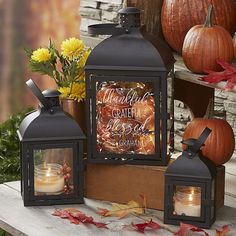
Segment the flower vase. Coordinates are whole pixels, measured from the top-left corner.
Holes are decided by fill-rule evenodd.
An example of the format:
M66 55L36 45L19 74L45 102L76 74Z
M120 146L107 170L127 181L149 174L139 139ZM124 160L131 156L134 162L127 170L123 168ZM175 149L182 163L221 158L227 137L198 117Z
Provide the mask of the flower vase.
M61 105L64 111L71 115L78 123L83 131L86 136L86 112L85 101L79 102L75 100L68 98L61 98Z

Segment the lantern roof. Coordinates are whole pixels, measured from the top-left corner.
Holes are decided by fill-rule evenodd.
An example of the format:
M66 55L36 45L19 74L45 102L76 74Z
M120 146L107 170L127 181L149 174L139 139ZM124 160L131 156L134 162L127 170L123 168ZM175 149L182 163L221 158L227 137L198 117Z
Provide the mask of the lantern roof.
M211 161L202 155L201 148L210 134L212 130L207 127L206 127L201 134L198 139L193 139L183 140L185 141L181 142L187 146L185 150L183 151L182 155L177 158L168 168L165 174L167 176L171 176L191 178L210 179L214 178L216 174L216 168L212 161Z
M78 124L70 115L66 113L59 107L54 107L52 112L50 112L43 107L42 108L28 115L22 122L19 128L18 133L19 137L21 141L39 141L62 140L68 140L81 139L85 139L85 136L82 131Z
M106 39L95 47L88 58L85 69L90 70L113 70L144 71L163 72L167 72L171 70L174 64L175 60L173 56L172 52L166 43L159 38L147 34L143 28L131 28L127 33L121 33L122 28L116 27L116 29L119 29L119 34L111 36L110 38Z
M212 162L206 157L202 156L201 152L198 153L194 156L190 158L186 152L185 150L181 156L180 156L171 164L170 165L166 171L165 175L168 176L184 177L188 178L211 179L215 177L216 173L216 168Z
M78 123L68 114L64 112L60 106L59 97L60 93L56 90L46 90L42 92L41 91L34 82L30 78L26 83L40 102L39 110L33 112L24 118L20 125L19 130L17 131L20 141L47 141L64 140L85 139L85 136L82 131Z

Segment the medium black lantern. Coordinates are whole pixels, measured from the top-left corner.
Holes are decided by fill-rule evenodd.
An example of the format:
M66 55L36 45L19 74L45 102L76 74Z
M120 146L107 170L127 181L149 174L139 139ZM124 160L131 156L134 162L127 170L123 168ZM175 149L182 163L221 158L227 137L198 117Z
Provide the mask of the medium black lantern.
M173 96L167 96L173 92L171 85L172 79L170 75L173 69L174 59L170 50L166 44L157 37L154 37L146 33L144 27L140 27L140 10L133 7L127 7L119 11L120 19L120 24L102 24L89 26L89 30L90 34L111 35L113 36L105 40L95 47L88 58L85 69L86 75L88 131L88 158L90 162L105 163L122 163L156 165L167 165L169 158L170 150L173 143L173 100ZM167 80L171 81L168 87Z
M83 203L83 141L85 137L78 124L67 114L63 111L59 104L59 92L52 90L47 90L42 93L32 80L28 80L27 84L41 103L39 110L28 115L22 122L18 131L18 135L21 143L21 191L25 206L38 205L46 205L72 203Z
M210 129L206 128L201 135L198 140L190 139L183 142L187 147L183 152L181 156L176 159L168 168L165 174L165 196L164 219L164 223L177 225L181 222L189 223L204 228L209 228L215 222L215 186L216 168L212 162L205 157L202 156L200 149L209 135L211 131Z

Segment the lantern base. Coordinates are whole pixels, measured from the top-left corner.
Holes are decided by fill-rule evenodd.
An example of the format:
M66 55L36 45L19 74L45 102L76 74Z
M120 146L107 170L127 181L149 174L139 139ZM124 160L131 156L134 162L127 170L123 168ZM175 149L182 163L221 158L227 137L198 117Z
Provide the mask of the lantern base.
M87 163L87 170L85 174L86 178L86 183L85 196L89 198L120 203L126 203L131 200L141 201L140 200L139 194L145 194L147 198L147 207L153 209L164 210L164 174L167 168L168 167L152 166L124 165L117 165L95 164ZM216 208L218 209L224 206L225 175L225 167L222 166L217 167L216 188Z

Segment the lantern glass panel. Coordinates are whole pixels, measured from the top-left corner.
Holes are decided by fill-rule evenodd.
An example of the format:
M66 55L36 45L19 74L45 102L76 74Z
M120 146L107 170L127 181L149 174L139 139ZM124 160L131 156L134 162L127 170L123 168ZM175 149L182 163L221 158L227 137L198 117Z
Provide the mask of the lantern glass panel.
M73 183L73 148L54 148L52 149L38 149L33 151L34 161L34 196L49 195L56 195L72 193L74 188Z
M196 217L200 217L201 215L201 187L191 186L181 186L177 185L179 186L175 186L174 190L173 201L173 215L185 216Z
M156 153L155 142L155 130L160 130L160 127L156 127L157 123L155 113L160 111L160 104L155 104L159 99L159 95L154 92L155 86L153 82L139 82L108 81L104 82L96 82L96 114L97 136L97 151L100 153L114 153L151 155ZM161 135L159 135L159 139L161 143ZM157 100L155 96L158 96Z

